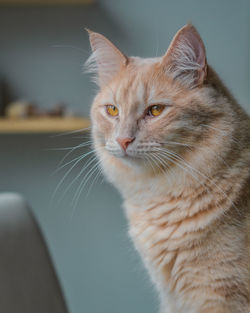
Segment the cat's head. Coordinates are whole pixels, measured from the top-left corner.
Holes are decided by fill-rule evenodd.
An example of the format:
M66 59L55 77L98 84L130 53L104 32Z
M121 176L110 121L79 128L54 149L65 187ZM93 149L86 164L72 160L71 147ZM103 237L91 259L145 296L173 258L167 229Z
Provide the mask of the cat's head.
M91 114L95 147L99 155L114 164L137 168L151 168L156 172L179 162L202 141L210 136L212 123L221 116L221 110L216 104L213 88L207 87L207 64L204 44L194 26L188 24L178 31L164 57L146 59L135 57L127 57L104 36L89 30L90 41L93 53L87 62L88 71L95 74L94 78L100 89L93 103Z

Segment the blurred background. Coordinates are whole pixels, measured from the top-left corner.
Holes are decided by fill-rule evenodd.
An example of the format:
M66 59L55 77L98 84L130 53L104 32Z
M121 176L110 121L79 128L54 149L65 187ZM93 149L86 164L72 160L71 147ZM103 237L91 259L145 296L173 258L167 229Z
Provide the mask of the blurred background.
M28 201L45 237L70 313L156 313L158 309L157 297L144 268L127 235L127 223L121 207L121 199L115 189L94 173L91 180L87 181L80 195L80 183L85 180L91 167L91 153L76 164L71 161L90 151L88 131L68 133L72 131L89 126L89 111L96 89L88 75L83 73L83 65L90 53L88 38L85 27L103 34L116 44L125 54L146 57L159 56L164 54L172 38L179 28L191 21L198 29L206 46L209 64L213 66L242 106L249 112L250 108L250 0L188 0L125 0L74 1L68 0L46 1L4 0L0 0L0 111L2 116L0 120L0 191L13 191L22 194ZM75 146L84 144L65 157L70 150L56 150ZM87 166L81 176L77 177L83 166Z

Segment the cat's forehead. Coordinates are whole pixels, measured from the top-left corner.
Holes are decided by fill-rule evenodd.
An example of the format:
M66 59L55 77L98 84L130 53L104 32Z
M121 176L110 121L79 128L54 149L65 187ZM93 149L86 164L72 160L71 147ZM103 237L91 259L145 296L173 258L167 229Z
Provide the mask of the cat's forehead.
M130 62L134 64L139 66L148 65L152 65L158 63L163 58L158 57L152 58L148 58L134 57L130 57Z
M136 57L132 57L130 60L130 66L123 72L119 75L117 79L113 81L111 85L107 88L106 92L115 104L119 106L125 105L135 105L140 103L147 104L154 100L155 97L165 97L164 93L166 93L166 88L162 88L157 79L157 70L156 66L160 59L158 58L151 58L145 59Z

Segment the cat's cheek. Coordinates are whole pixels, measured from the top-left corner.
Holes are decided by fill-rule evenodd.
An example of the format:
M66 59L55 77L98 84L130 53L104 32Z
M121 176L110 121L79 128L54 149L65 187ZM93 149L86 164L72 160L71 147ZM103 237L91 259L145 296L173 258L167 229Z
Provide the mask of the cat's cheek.
M100 158L99 154L101 154L101 149L105 146L105 142L106 142L102 132L97 128L96 127L96 126L92 124L92 131L91 129L92 135L93 145L92 147L94 148L96 155Z
M103 137L107 139L108 138L110 137L113 131L113 124L108 117L105 116L100 110L100 108L95 109L97 110L92 110L92 117L91 115L93 125L97 132L101 133Z
M114 182L114 175L116 171L116 167L115 165L114 158L110 153L106 151L105 147L99 147L101 146L97 147L96 152L101 162L101 166L106 177L109 181Z
M98 156L101 162L101 166L103 170L103 172L107 180L115 186L121 194L123 194L123 190L125 185L129 182L125 179L130 177L129 173L130 171L126 165L119 159L113 156L107 151L103 148L99 150Z

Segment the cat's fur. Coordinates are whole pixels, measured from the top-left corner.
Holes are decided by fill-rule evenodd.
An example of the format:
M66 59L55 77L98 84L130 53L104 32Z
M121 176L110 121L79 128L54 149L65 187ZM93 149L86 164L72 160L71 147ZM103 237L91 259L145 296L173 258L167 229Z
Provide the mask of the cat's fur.
M183 27L174 38L166 54L160 58L144 59L136 57L127 57L102 35L89 31L91 45L93 53L87 63L89 71L96 73L95 79L101 88L93 103L91 114L95 149L107 177L121 193L124 199L124 204L130 227L130 234L159 292L161 300L161 313L250 313L250 126L248 116L224 86L212 68L207 65L205 49L199 34L191 24ZM160 103L167 106L157 118L144 113L148 106ZM113 117L108 115L105 107L108 103L119 108L119 116ZM125 153L117 138L133 138Z

